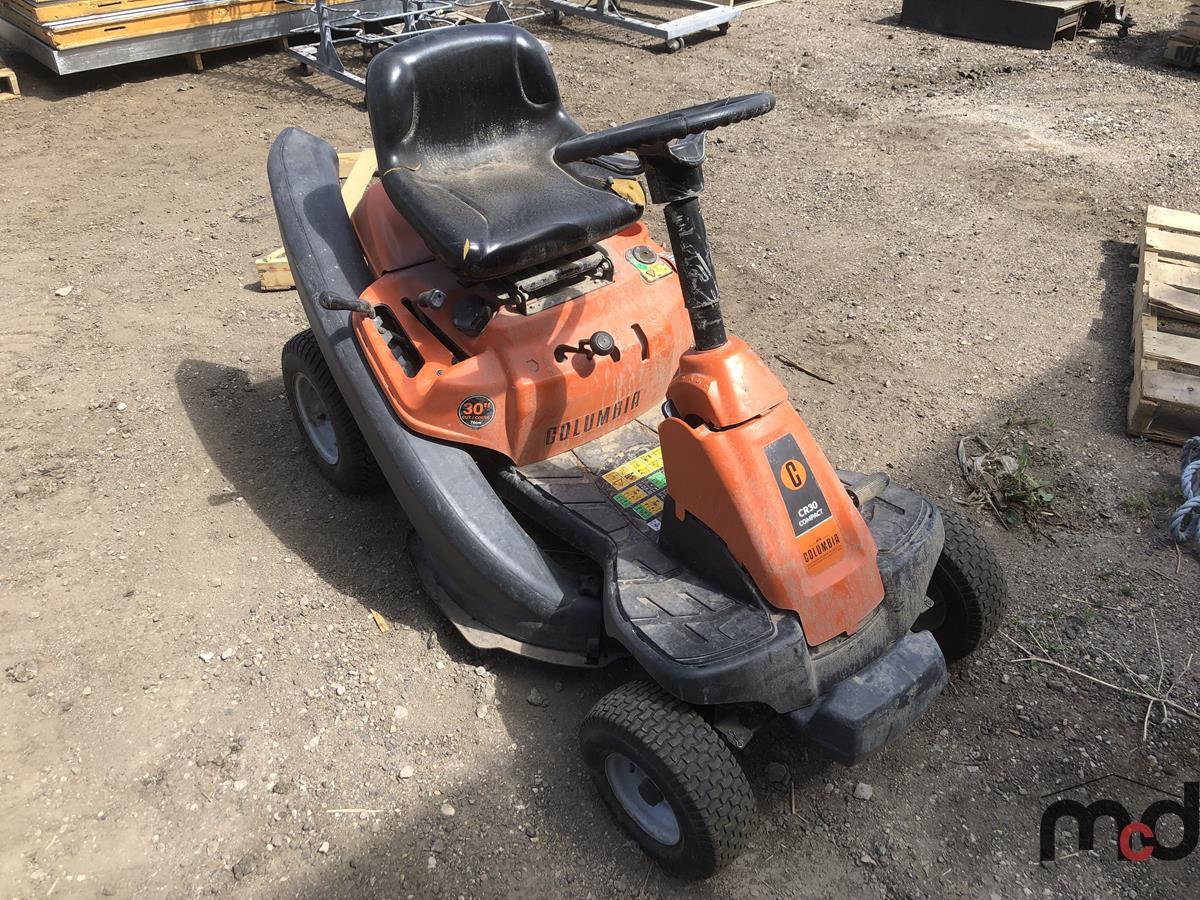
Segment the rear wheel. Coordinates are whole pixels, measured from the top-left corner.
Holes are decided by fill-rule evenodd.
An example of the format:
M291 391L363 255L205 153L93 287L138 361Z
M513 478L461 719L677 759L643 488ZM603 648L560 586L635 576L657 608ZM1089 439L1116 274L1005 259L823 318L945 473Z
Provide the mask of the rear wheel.
M973 653L993 635L1002 620L1007 604L1007 587L1003 572L989 545L969 522L955 513L943 511L945 544L927 590L927 596L932 604L918 619L912 629L916 631L930 630L948 661L961 659Z
M383 484L382 475L330 372L311 330L305 330L288 341L282 352L283 381L288 402L309 455L327 480L344 492L356 494L373 493Z
M705 878L735 858L741 850L754 808L753 794L738 761L725 741L696 711L649 682L633 682L616 689L599 700L584 720L581 736L582 753L602 797L620 823L665 870L678 877L692 879Z

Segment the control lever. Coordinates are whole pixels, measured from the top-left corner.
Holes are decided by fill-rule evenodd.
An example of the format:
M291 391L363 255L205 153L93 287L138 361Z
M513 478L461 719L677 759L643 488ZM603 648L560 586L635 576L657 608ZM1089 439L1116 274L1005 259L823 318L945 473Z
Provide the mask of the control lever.
M417 302L420 306L436 310L440 309L445 305L447 298L445 293L439 289L432 288L420 293L417 298Z
M318 305L327 310L357 312L372 318L376 315L373 306L369 303L359 298L346 298L328 291L322 291L317 298Z
M568 353L584 353L589 360L596 356L612 356L615 362L620 360L620 353L611 334L605 331L597 331L589 338L580 340L577 346L565 344L558 346L555 350L555 359L559 362L564 362Z

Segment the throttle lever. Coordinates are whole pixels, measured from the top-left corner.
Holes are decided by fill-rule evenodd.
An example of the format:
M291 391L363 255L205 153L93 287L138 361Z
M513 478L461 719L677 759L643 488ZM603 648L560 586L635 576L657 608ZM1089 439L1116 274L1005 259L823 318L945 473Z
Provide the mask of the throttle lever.
M375 314L374 307L369 303L359 298L347 298L329 291L322 291L317 298L318 305L327 310L357 312L373 318Z

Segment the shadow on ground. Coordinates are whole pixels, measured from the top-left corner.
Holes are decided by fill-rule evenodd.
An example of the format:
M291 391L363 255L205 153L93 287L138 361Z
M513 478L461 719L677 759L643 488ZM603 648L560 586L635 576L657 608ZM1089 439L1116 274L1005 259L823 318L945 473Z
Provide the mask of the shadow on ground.
M1098 54L1105 59L1158 74L1165 74L1194 81L1200 81L1200 69L1177 66L1165 62L1163 58L1168 39L1172 36L1174 30L1156 31L1140 31L1135 28L1130 34L1122 38L1115 37L1099 43ZM1134 6L1134 13L1138 12Z

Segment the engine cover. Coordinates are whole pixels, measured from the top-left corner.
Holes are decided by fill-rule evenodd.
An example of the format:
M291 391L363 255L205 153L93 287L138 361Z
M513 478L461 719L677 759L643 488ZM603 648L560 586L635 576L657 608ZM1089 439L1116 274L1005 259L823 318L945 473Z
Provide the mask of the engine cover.
M557 455L603 435L657 407L692 337L676 270L640 221L596 246L608 259L606 279L571 299L538 308L493 282L465 285L424 250L412 230L377 189L372 189L354 214L354 222L369 263L380 277L360 296L377 308L383 330L365 315L354 315L355 334L373 371L400 419L415 431L442 440L488 448L522 465ZM434 288L444 293L437 306L420 303L420 296ZM589 341L601 331L613 339L600 342L604 355L593 352Z

